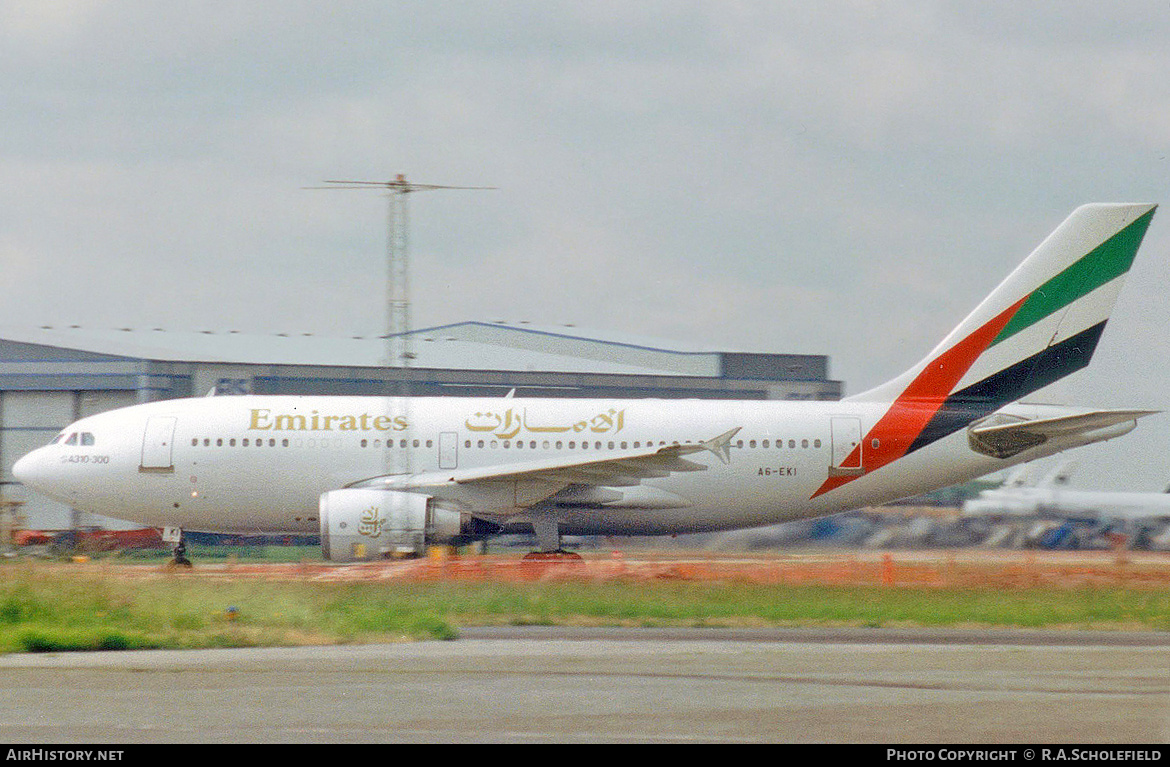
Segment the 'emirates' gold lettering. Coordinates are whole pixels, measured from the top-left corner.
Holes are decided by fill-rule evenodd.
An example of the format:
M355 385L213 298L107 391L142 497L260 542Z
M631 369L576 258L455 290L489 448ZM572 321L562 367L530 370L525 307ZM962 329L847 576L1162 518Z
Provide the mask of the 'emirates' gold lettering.
M250 409L249 430L294 431L403 431L409 427L405 416L374 415L369 413L338 415L334 414L324 415L313 409L308 415L283 413L273 414L270 409L262 408Z

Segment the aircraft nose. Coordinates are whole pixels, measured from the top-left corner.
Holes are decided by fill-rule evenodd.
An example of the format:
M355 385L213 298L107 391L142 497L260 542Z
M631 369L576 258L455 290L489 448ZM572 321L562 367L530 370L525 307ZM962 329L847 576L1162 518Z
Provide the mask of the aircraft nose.
M38 449L31 452L20 458L14 465L12 471L18 481L27 486L38 489L42 486L45 472L42 451Z

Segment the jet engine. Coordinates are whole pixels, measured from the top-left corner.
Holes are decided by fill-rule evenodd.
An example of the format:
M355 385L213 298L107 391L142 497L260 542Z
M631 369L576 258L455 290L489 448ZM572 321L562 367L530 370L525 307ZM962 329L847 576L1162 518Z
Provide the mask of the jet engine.
M325 559L342 562L378 559L395 556L423 555L429 545L459 545L484 538L498 530L497 526L466 514L439 508L430 497L406 492L355 488L327 492L320 496L319 515L321 545Z

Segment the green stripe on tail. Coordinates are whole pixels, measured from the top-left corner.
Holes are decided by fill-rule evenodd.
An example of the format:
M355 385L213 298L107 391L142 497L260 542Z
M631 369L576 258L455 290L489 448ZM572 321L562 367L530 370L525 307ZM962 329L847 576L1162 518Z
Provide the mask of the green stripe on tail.
M1031 326L1128 271L1152 219L1154 210L1150 210L1086 255L1034 291L1008 324L992 342L992 346Z

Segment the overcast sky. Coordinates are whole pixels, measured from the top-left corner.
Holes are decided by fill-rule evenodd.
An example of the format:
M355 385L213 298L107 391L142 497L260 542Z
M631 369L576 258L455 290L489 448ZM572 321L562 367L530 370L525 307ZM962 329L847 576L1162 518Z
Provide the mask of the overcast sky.
M498 187L495 191L435 191L411 196L414 325L499 319L625 332L718 349L827 354L848 392L860 392L915 363L1076 206L1089 201L1167 202L1170 172L1170 3L1158 2L506 2L258 2L88 2L84 0L0 0L0 287L0 324L296 332L349 336L383 331L386 198L377 192L306 190L326 179L387 180L401 172L415 182ZM1090 370L1071 379L1053 395L1080 405L1169 408L1170 210L1155 220ZM1149 419L1127 439L1084 450L1077 485L1160 489L1170 482L1170 414Z

